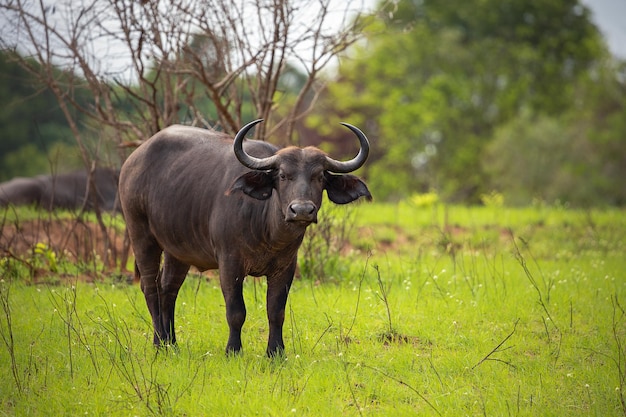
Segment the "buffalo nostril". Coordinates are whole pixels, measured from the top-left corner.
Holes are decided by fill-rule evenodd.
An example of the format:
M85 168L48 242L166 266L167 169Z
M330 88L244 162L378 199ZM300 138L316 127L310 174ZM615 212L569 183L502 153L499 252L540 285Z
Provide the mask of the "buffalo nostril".
M304 212L307 214L312 214L315 210L315 206L312 204L305 204L302 208L303 212Z

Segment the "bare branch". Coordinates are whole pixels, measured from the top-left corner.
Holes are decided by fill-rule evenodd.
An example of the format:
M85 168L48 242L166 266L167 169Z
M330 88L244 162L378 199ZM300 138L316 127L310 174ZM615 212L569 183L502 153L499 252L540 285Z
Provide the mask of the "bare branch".
M513 330L494 348L484 357L477 363L471 368L474 369L480 365L487 360L491 360L503 363L514 368L516 367L509 362L498 358L492 358L492 355L499 352L510 349L509 347L502 349L501 348L514 334L520 320L519 318L515 321Z
M163 0L140 2L133 0L84 0L80 2L39 0L5 0L0 3L0 21L7 24L0 31L0 48L18 52L20 63L56 94L78 142L84 134L71 108L93 122L94 132L119 145L143 140L164 127L174 123L189 122L213 126L234 134L247 118L262 117L268 121L255 130L257 137L262 138L280 129L291 143L296 122L309 112L323 84L316 84L319 75L338 55L360 38L361 24L352 1L335 3L331 0ZM288 91L293 99L277 102L281 77L288 65L295 66L307 77L297 91ZM89 91L92 97L88 103L78 99L78 91ZM277 107L286 103L291 107L276 113ZM65 69L64 80L57 75L59 68Z

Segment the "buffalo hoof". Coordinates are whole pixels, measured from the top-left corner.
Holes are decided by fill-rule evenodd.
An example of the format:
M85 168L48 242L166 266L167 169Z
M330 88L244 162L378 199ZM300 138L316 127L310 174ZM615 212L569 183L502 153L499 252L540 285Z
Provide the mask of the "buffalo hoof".
M266 351L266 356L271 359L282 359L286 358L285 350L284 347L278 347L270 350L269 347Z
M236 348L236 347L227 346L225 352L227 357L233 357L237 356L242 355L243 351L242 351L241 347Z

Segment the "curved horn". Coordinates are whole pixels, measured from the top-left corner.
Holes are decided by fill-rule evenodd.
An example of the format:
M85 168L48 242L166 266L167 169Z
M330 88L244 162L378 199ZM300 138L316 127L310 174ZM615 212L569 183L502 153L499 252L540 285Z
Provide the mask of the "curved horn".
M327 164L327 170L336 173L348 173L354 171L362 166L368 158L369 150L369 141L363 132L356 127L347 123L342 122L340 123L348 128L358 137L360 144L360 150L356 157L348 161L338 161L327 156L326 158Z
M249 130L257 124L263 121L263 119L257 119L247 124L241 128L235 137L233 146L235 155L242 165L248 168L256 170L265 170L273 168L277 157L275 156L276 155L264 158L256 158L246 153L243 148L243 140Z

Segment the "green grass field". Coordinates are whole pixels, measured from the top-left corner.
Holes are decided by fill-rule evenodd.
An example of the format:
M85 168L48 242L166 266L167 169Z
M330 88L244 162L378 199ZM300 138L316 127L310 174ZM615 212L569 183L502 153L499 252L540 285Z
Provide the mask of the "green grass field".
M88 283L48 252L31 255L56 260L49 279L34 285L22 263L9 256L0 261L0 336L0 415L55 415L282 416L295 415L318 416L486 415L491 416L609 416L626 415L626 212L622 210L581 211L547 207L521 209L374 203L333 211L334 221L349 215L348 245L319 254L324 264L318 277L312 276L315 249L304 255L301 264L309 265L292 287L285 323L286 358L269 359L264 356L267 334L264 279L247 279L245 292L248 317L243 332L244 354L226 358L224 349L228 334L223 301L217 279L192 274L181 290L177 306L177 348L154 350L149 316L139 287L111 277Z

